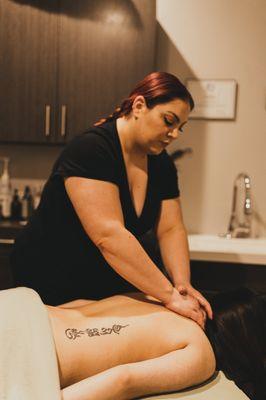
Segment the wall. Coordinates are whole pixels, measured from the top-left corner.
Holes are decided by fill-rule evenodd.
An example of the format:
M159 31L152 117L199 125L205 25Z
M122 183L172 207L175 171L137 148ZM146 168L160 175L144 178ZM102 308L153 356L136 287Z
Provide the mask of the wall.
M59 146L54 146L22 145L17 145L13 144L7 145L0 144L0 156L10 157L10 175L12 178L27 179L32 179L45 180L49 175L53 164L63 147L58 145Z
M184 135L171 145L170 151L179 148L192 147L193 154L179 161L179 171L184 218L189 231L196 233L220 233L226 231L230 215L232 199L233 182L238 173L243 171L250 174L254 215L253 229L256 233L266 236L266 90L266 53L265 48L266 26L266 4L265 0L187 0L157 0L158 35L157 40L157 69L174 73L184 82L189 77L207 79L235 79L238 84L237 109L235 121L192 120L187 124Z

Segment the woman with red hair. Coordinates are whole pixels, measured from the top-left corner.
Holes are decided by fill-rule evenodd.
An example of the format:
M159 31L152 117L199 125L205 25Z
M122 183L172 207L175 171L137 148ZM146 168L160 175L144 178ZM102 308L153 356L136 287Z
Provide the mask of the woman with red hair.
M169 309L194 320L203 327L206 314L212 318L211 307L205 298L191 286L187 236L182 217L176 168L165 149L168 144L177 139L194 105L192 97L185 87L175 76L165 72L154 72L145 77L115 111L112 115L101 120L86 132L74 138L65 148L56 162L44 189L39 207L17 240L11 260L16 285L23 285L35 289L47 304L57 304L79 298L101 298L115 294L137 289L158 299ZM141 237L152 228L156 234L163 262L169 278L165 276L144 250L140 243ZM182 296L186 292L190 297Z

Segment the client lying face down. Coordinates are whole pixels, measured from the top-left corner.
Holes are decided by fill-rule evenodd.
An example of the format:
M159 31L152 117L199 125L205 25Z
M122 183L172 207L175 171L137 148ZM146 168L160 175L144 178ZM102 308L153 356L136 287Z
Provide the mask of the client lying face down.
M259 295L246 288L239 288L239 289L217 294L213 299L211 303L213 308L214 316L213 320L207 320L205 327L205 332L209 339L216 357L217 370L222 370L228 379L233 380L239 388L243 390L250 399L255 400L266 400L266 394L265 382L266 374L266 299L265 295Z
M47 306L53 331L58 361L63 400L108 400L131 399L155 393L175 391L204 382L218 369L222 369L228 378L235 380L236 384L254 400L266 399L260 380L265 376L263 360L265 360L265 320L262 299L247 289L241 289L217 295L212 302L215 319L207 321L205 331L195 322L166 309L158 300L142 293L130 293L114 296L98 301L79 300L56 307Z

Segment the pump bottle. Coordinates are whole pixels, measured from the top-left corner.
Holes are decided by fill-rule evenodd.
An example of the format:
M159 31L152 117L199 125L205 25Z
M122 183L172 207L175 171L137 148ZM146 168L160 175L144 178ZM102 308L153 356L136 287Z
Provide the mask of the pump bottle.
M9 162L9 158L5 157L0 157L0 161L4 162L3 163L3 172L0 179L0 197L1 209L2 217L4 218L8 218L10 217L11 209L11 196L12 198L10 179L8 169Z

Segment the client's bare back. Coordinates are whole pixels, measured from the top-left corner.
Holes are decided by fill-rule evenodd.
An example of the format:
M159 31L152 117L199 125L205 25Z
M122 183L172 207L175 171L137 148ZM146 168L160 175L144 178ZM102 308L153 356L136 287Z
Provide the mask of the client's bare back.
M198 343L198 346L204 347L206 353L213 362L212 349L203 331L195 322L168 310L157 300L142 293L126 293L128 294L113 296L99 301L79 300L57 307L48 307L53 329L59 364L62 387L70 385L83 379L120 364L134 363L144 360L154 359L168 353L179 349L183 349L191 343Z

